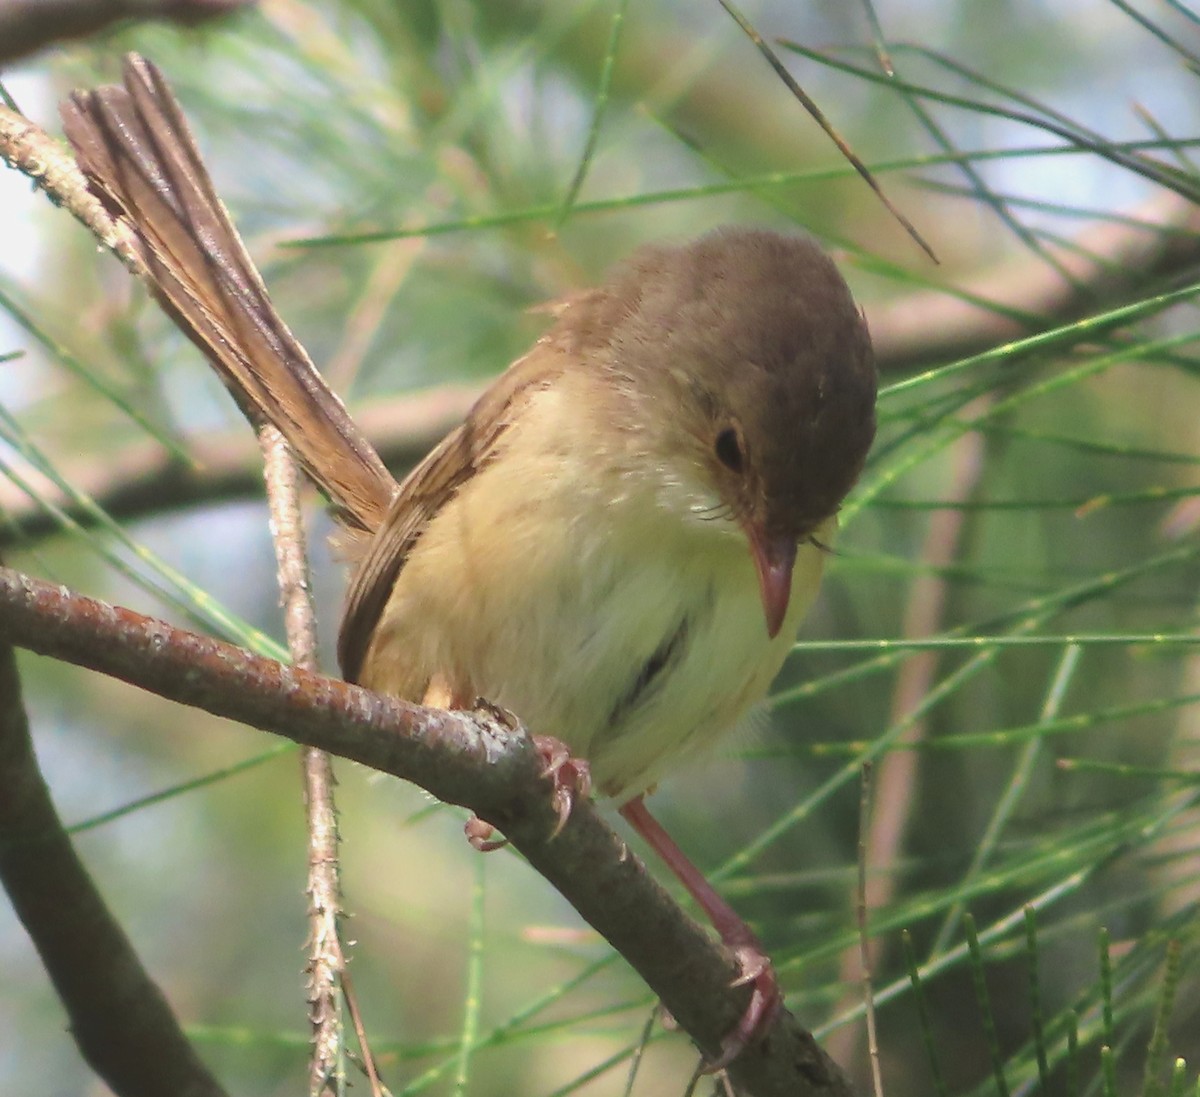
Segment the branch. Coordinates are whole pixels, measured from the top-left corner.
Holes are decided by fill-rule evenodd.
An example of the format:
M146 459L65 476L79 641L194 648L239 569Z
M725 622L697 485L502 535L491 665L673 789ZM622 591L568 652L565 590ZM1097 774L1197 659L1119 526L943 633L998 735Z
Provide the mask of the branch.
M77 855L56 812L38 766L29 734L13 647L5 641L0 644L0 842L0 877L18 916L30 936L68 1015L71 1033L88 1064L119 1097L224 1097L224 1091L187 1042L161 991L143 967L127 937L112 916Z
M1060 269L1055 271L1042 257L1029 256L987 271L955 293L948 290L924 290L866 309L880 372L902 372L969 355L1123 301L1149 283L1175 278L1200 262L1200 209L1170 193L1139 208L1130 217L1081 231L1072 246L1052 250ZM198 467L184 468L153 443L140 443L66 474L114 517L128 521L170 509L250 496L259 490L259 465L254 445L231 434L195 446ZM95 199L68 150L23 117L0 106L0 157L36 182L54 202L66 208L139 274L140 263L123 224L114 221ZM450 385L356 410L356 420L390 468L410 467L461 420L484 386ZM57 531L57 522L9 484L0 483L0 503L27 540ZM0 546L13 542L11 527L0 529ZM64 504L71 516L87 524L90 519Z
M121 22L136 20L162 20L187 25L194 25L232 12L247 5L252 0L0 0L0 64L7 64L60 42L91 36Z
M1102 223L1078 233L1071 245L1048 249L1059 270L1039 256L1027 256L988 270L960 287L961 296L942 289L909 294L868 310L868 320L880 370L897 372L932 366L978 353L1006 342L1041 332L1126 301L1154 284L1182 275L1200 262L1200 207L1171 192L1146 203L1121 220Z
M115 519L128 522L174 510L262 497L261 455L250 432L242 428L208 435L188 442L192 463L184 464L153 440L138 441L113 452L65 461L61 469L63 477ZM481 390L469 385L444 385L423 393L370 403L355 412L356 419L375 444L389 469L406 469L418 462L446 433L461 422ZM11 520L0 526L0 548L26 543L59 532L59 522L51 513L8 480L0 479L0 510ZM48 480L30 471L26 472L41 498L51 502L84 526L93 523L91 511L83 511Z
M316 747L413 782L445 802L464 806L497 828L641 976L706 1055L716 1056L722 1038L743 1014L749 989L731 986L740 972L735 957L681 910L604 821L592 803L577 803L564 830L552 839L557 819L536 749L522 729L504 726L488 713L428 709L256 656L229 644L0 568L0 639L112 676L162 696ZM765 1038L744 1052L728 1070L738 1086L758 1097L852 1097L841 1071L788 1012L782 1011Z
M333 1097L345 1087L341 1001L341 978L346 965L340 930L342 916L338 826L334 795L335 779L329 754L314 748L303 748L300 755L308 842L307 883L309 931L306 969L308 1013L311 1029L309 1092L312 1097ZM312 600L307 545L300 504L300 470L279 429L265 423L258 427L279 585L289 651L293 665L312 671L319 670L316 618ZM364 1047L364 1061L371 1063L370 1051Z

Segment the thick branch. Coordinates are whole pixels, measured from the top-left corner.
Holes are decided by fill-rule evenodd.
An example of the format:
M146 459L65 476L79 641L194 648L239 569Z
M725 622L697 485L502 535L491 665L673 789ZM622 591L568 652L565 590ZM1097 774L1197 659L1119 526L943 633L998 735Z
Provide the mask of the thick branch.
M1130 219L1097 225L1080 233L1070 248L1053 249L1065 277L1039 257L1029 256L985 271L956 294L948 290L926 290L876 305L867 310L878 363L882 372L896 372L936 364L986 349L1124 301L1153 284L1178 277L1200 263L1200 209L1174 195L1164 195L1135 211ZM183 468L149 442L112 455L98 469L94 460L73 479L114 516L129 520L172 508L251 495L258 490L258 464L253 444L224 438L197 450L199 468ZM137 271L139 259L125 238L129 232L100 206L68 151L23 117L0 107L0 157L35 181L57 203L65 207ZM367 408L355 415L359 425L391 468L409 467L462 418L482 387L452 385ZM55 523L13 487L0 483L0 504L30 539L54 531ZM0 545L12 536L0 528Z
M129 522L173 510L246 499L262 495L261 455L250 432L242 428L189 441L188 449L195 463L186 466L155 441L141 441L101 457L95 454L61 465L62 476L116 519ZM356 411L356 418L390 468L401 471L418 462L448 431L461 422L480 390L468 385L445 385L422 393L369 404ZM0 478L0 510L13 521L0 525L0 548L57 533L58 520L9 481ZM90 514L77 507L49 481L29 473L42 498L53 502L82 524L91 523Z
M1028 255L989 269L961 286L961 296L940 289L908 294L867 311L880 371L904 371L956 360L1126 302L1194 269L1200 261L1200 207L1169 192L1136 209L1125 220L1100 223L1079 233L1070 246L1049 249L1065 275L1038 256Z
M1068 246L1054 251L1066 277L1036 256L988 270L962 288L961 294L931 289L872 307L867 314L881 372L905 371L970 354L1121 302L1154 283L1168 281L1200 263L1200 209L1169 193L1135 210L1132 217L1086 229ZM197 448L198 468L183 468L151 443L135 445L80 473L75 481L112 514L127 520L181 506L244 497L258 490L258 458L251 442L221 438ZM71 154L26 119L0 106L0 156L31 179L137 270L137 258L125 239L127 229L108 215L91 193ZM391 468L407 468L462 419L481 389L465 385L450 386L380 404L356 415L363 430ZM53 531L55 525L38 506L8 485L0 484L0 504L30 539ZM0 527L0 544L12 536Z
M155 19L191 25L229 13L248 4L251 0L0 0L0 64L9 63L59 42L91 36L123 21Z
M110 913L62 827L36 761L21 700L20 684L13 650L8 642L0 642L0 877L17 914L32 939L69 1018L71 1032L85 1060L119 1097L223 1097L224 1093L185 1038L160 989L143 968L127 937Z
M441 800L467 807L498 828L531 863L632 965L706 1054L713 1056L745 1007L748 988L731 986L739 971L735 958L681 910L588 802L577 805L563 831L551 840L557 818L534 746L520 730L505 728L488 714L427 709L252 655L236 647L0 568L0 639L110 675L170 699L237 720L415 782ZM748 1049L729 1069L737 1084L754 1097L847 1097L851 1092L839 1069L785 1010L765 1039Z

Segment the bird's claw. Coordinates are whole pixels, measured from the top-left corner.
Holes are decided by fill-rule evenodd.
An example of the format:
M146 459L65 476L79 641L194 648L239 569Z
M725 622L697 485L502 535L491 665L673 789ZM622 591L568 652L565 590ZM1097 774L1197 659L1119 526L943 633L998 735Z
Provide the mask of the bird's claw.
M491 852L504 847L509 843L506 838L493 838L496 829L476 815L471 815L464 826L464 832L470 845L479 852Z
M552 784L552 798L558 820L550 838L557 837L568 821L571 811L577 798L586 799L591 793L590 769L586 760L572 757L566 745L556 738L544 736L533 736L533 742L543 761L542 776L550 780Z
M551 737L535 736L533 742L543 761L541 775L552 782L552 799L557 819L550 838L557 837L566 824L577 797L587 799L591 790L590 768L585 760L573 758L565 745L561 741ZM508 845L507 839L493 837L496 828L473 814L463 828L469 844L479 852L490 852ZM479 699L476 703L477 708L485 707L490 714L499 718L509 714Z
M754 982L765 974L771 975L772 969L770 960L757 944L737 946L733 950L742 973L729 985L736 987Z
M774 1022L784 1002L770 960L757 940L732 945L741 973L730 986L752 985L753 989L749 1003L736 1025L722 1040L720 1056L704 1065L703 1073L710 1074L719 1072L729 1066L745 1049L763 1036Z

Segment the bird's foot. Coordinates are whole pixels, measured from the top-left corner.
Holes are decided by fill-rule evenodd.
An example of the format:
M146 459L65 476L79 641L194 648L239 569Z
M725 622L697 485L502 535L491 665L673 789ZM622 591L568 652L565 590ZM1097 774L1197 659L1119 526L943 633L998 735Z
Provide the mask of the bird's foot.
M543 736L533 736L532 740L543 763L541 775L552 782L552 801L558 819L550 838L556 837L566 824L577 798L587 799L591 790L590 770L586 760L573 758L568 749L559 739ZM493 837L496 828L473 814L463 828L469 844L479 852L490 852L506 846L507 839Z
M552 784L552 798L558 820L550 838L557 837L569 819L570 813L577 799L587 799L591 791L590 768L586 760L572 757L566 745L556 738L545 736L533 736L533 742L543 761L542 776L549 779Z
M493 838L496 832L494 827L476 815L472 814L463 827L468 843L476 850L480 852L491 852L504 847L508 844L508 840L504 838Z
M766 1034L783 1005L783 999L770 960L756 940L732 948L742 972L730 985L734 987L753 984L751 1000L737 1023L722 1039L720 1054L714 1059L704 1059L699 1073L710 1075L723 1071L748 1047L754 1044ZM674 1017L662 1006L663 1025L670 1030L678 1027Z
M737 959L741 973L731 986L751 985L752 989L750 1001L736 1025L722 1040L720 1056L705 1064L704 1073L715 1073L726 1068L749 1046L765 1035L775 1020L783 1004L783 998L770 960L755 936L747 931L736 935L738 939L725 939L725 944L730 947Z
M506 838L494 838L495 827L473 814L464 825L464 832L470 845L479 852L492 852L509 844ZM489 717L506 729L514 730L520 725L512 712L478 695L474 700L473 709ZM427 694L426 704L430 703Z

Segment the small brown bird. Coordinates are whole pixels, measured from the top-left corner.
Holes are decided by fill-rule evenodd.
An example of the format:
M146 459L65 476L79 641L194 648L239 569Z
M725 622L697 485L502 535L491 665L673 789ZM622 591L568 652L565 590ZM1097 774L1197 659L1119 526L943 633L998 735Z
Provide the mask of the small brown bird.
M780 1003L769 961L752 933L647 813L641 795L682 760L734 727L766 693L816 591L839 505L858 475L874 435L875 372L867 330L846 285L829 258L808 238L725 229L683 247L646 247L598 287L555 305L555 323L533 348L494 382L467 417L399 486L279 318L214 190L175 99L155 66L131 56L119 87L75 93L62 109L66 132L96 192L135 231L158 298L213 363L252 420L278 426L353 536L359 556L338 641L344 677L390 695L452 707L472 707L480 696L515 713L538 736L553 736L585 763L595 785L669 863L737 952L753 999L739 1027L726 1039L723 1063L755 1037ZM561 766L561 748L546 751L568 786L583 764Z

